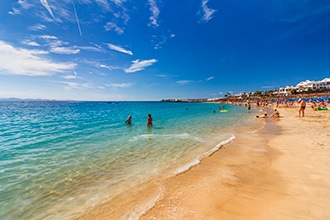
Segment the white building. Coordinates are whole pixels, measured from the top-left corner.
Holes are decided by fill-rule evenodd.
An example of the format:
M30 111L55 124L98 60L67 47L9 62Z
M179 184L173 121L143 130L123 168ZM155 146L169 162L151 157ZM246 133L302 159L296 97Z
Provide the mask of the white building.
M318 82L314 82L312 85L312 89L330 89L330 78L327 78L323 79L324 80Z
M308 80L298 83L295 87L291 86L287 86L284 88L280 88L279 91L280 94L287 95L291 93L291 90L295 89L299 92L307 91L309 90L326 89L330 89L330 78L326 78L320 81L312 81Z
M278 92L280 94L282 94L286 96L290 94L291 94L291 91L296 88L292 86L287 86L284 88L280 88Z

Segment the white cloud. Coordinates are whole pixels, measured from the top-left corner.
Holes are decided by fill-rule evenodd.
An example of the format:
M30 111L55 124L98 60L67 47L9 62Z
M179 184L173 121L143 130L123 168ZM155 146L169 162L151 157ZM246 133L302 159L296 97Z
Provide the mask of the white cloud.
M66 89L87 89L94 88L92 83L79 83L75 82L63 81L53 81L51 82L58 83L66 85Z
M110 84L110 87L121 88L126 88L132 86L132 84L130 83L123 83L119 84Z
M50 6L49 5L47 0L40 0L41 4L45 7L54 20L55 20L55 18L52 11Z
M155 76L162 78L167 78L168 76L164 74L159 74Z
M33 5L28 3L26 0L18 0L18 4L19 4L21 8L26 9L28 9L32 7Z
M112 0L112 2L113 2L118 6L122 6L122 3L126 1L127 0Z
M188 80L180 80L175 82L179 85L186 85L191 83L194 81Z
M62 76L62 78L67 79L74 79L79 78L75 75L65 75L67 76Z
M133 55L132 51L127 50L119 46L118 46L111 44L107 44L109 48L109 49L124 53L131 55Z
M107 23L104 27L106 31L108 31L112 30L116 32L116 33L120 35L124 33L124 30L121 28L117 26L118 25L113 22L107 22Z
M144 60L140 61L139 59L132 61L132 65L128 68L123 70L127 73L131 73L143 70L145 68L152 65L156 62L158 61L156 59Z
M37 43L37 42L29 40L25 40L21 42L23 43L21 44L29 45L27 46L32 46L37 47L41 45Z
M149 26L151 26L158 27L159 25L157 20L160 13L160 11L157 5L155 0L149 0L150 10L152 14L149 18L150 20Z
M202 3L201 8L199 12L200 16L201 14L200 22L207 22L213 18L213 15L216 11L217 10L211 9L207 6L207 2L208 4L209 0L202 0Z
M215 77L212 76L208 78L207 77L206 81L209 81L213 79Z
M12 11L7 12L11 15L17 15L22 13L18 10L19 9L14 8L13 7Z
M103 68L110 70L117 69L119 69L113 66L110 66L103 64L98 64L95 66Z
M106 1L108 0L95 0L97 4L101 6L103 9L108 10L110 9L110 6L108 2Z
M55 36L47 35L40 35L39 38L44 39L59 39Z
M38 50L31 50L20 48L16 48L0 40L0 69L2 73L17 75L38 76L42 76L51 75L58 72L62 72L74 69L77 64L71 63L65 63L55 62L49 59L43 58L41 55L47 54L47 52Z
M37 31L38 30L42 30L46 29L46 26L41 24L36 24L38 25L34 25L27 28L30 30Z
M81 51L79 49L75 49L70 47L53 47L52 49L51 47L51 52L59 54L77 54Z

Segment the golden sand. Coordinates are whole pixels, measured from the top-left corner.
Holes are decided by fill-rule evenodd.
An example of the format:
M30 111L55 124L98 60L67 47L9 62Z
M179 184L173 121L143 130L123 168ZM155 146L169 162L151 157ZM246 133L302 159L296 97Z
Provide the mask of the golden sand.
M248 129L237 134L237 139L209 157L202 160L201 164L193 167L188 171L177 176L165 180L160 183L154 182L146 192L152 193L160 188L162 193L156 200L152 207L142 215L140 219L257 219L330 219L330 111L314 111L310 108L306 109L304 118L298 118L298 108L293 107L289 108L279 108L281 119L255 119L259 120L267 120L266 128L258 132ZM133 201L122 198L122 203L119 207L115 207L110 203L106 203L97 207L78 219L120 219L119 214L142 201ZM148 193L143 192L139 198L149 200ZM117 209L122 209L117 212L113 211ZM122 220L128 217L122 216Z

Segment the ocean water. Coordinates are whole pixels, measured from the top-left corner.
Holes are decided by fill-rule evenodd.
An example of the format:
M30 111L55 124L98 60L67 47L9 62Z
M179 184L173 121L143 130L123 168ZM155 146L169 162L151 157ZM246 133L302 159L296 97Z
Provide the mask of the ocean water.
M199 163L202 158L211 154L225 144L235 139L232 127L252 122L256 117L247 113L246 107L208 103L178 103L156 102L45 102L23 102L0 102L0 213L1 219L67 219L84 209L95 205L105 200L116 196L129 188L133 188L150 179L175 175L182 172ZM148 112L153 116L153 125L150 129L146 125ZM132 115L132 124L128 125L124 123L128 115ZM227 113L221 113L217 110L219 106L228 109Z

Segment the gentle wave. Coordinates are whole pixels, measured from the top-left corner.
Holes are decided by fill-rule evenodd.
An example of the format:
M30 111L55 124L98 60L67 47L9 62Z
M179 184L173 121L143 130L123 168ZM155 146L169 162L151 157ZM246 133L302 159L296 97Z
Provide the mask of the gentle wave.
M175 170L174 173L176 175L183 173L187 171L191 168L199 164L200 163L200 159L195 159L195 160Z
M203 142L204 140L204 139L194 136L191 135L187 133L184 133L180 134L144 134L133 137L130 139L129 140L129 141L136 142L136 141L148 139L152 138L159 139L172 139L170 138L184 139L195 140L193 141Z
M140 217L153 207L154 207L157 202L161 197L163 194L164 189L161 187L159 187L158 192L155 194L149 199L136 207L133 208L130 212L125 214L122 218L123 219L136 220L140 219Z
M231 134L231 136L225 140L224 140L220 142L212 149L204 154L203 156L209 156L213 154L213 153L217 151L223 146L229 143L235 139L236 139L235 135L233 134Z
M199 164L201 159L208 156L212 155L213 153L217 151L223 146L229 143L235 139L236 138L235 135L231 134L231 136L225 140L224 140L220 142L213 148L197 157L196 159L182 166L174 171L174 174L178 174L183 173L189 170L190 168Z

